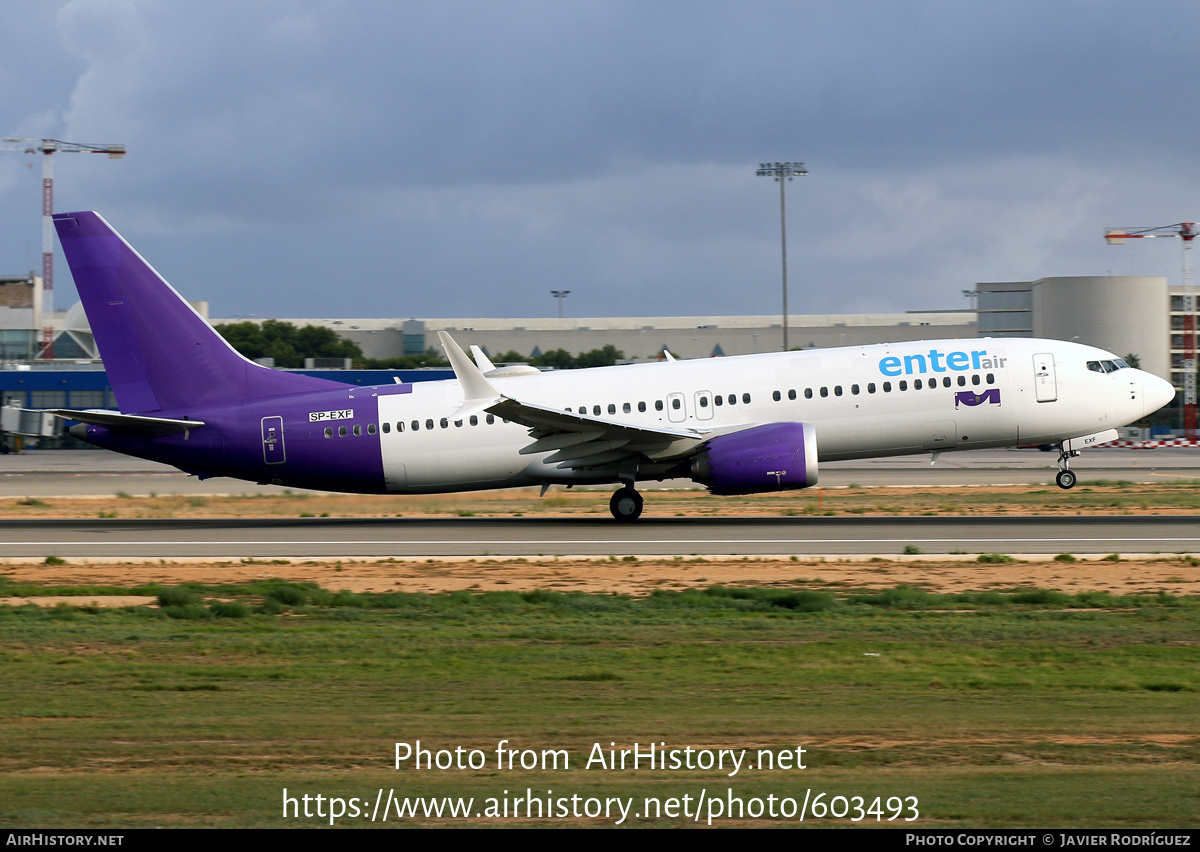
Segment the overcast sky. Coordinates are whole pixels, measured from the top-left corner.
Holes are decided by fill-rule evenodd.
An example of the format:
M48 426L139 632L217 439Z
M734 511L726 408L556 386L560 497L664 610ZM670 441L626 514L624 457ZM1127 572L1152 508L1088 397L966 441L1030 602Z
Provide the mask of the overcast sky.
M754 174L761 161L802 160L811 173L787 186L792 313L842 313L967 307L961 292L977 282L1110 273L1180 276L1179 241L1156 240L1109 248L1102 238L1104 226L1152 226L1198 219L1200 6L1165 2L701 2L460 2L81 0L6 0L0 7L0 135L128 145L123 161L67 153L56 158L56 210L99 210L186 298L209 300L213 316L354 317L554 316L551 289L570 289L565 312L574 316L769 314L780 310L780 242L778 185ZM0 274L40 268L40 158L0 151ZM77 299L60 253L55 303L62 309Z

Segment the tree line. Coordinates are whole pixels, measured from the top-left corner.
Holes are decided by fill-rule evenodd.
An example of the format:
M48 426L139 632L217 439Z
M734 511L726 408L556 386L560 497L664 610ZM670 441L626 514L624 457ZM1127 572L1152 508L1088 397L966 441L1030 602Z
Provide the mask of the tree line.
M250 360L268 357L275 359L275 366L283 368L302 368L306 358L350 358L356 369L417 369L422 367L449 368L449 363L442 354L431 348L424 353L386 358L366 358L356 343L342 338L332 329L310 325L299 327L292 323L278 320L266 320L261 323L246 321L216 325L216 329L235 350ZM534 366L561 369L572 369L613 365L624 358L623 352L610 344L575 356L561 348L530 357L511 350L492 358L495 363L528 363Z

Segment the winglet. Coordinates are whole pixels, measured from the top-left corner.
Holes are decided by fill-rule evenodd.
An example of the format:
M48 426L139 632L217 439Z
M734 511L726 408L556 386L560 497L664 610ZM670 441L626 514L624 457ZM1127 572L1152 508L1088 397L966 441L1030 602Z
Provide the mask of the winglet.
M479 369L469 358L447 332L439 331L438 336L463 391L464 397L463 405L450 419L459 420L482 411L506 398L496 390Z
M470 350L473 358L480 370L486 373L496 369L495 365L490 360L480 347L476 345L471 345Z

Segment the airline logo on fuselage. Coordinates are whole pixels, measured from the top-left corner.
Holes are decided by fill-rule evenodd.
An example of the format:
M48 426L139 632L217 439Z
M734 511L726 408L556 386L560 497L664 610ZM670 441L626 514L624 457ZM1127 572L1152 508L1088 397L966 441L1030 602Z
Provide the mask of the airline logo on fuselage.
M944 353L936 349L931 349L926 353L898 356L886 356L879 361L879 370L883 375L894 376L933 373L959 372L984 369L998 369L1004 367L1007 358L989 355L986 350L959 351Z
M309 417L310 422L354 419L354 413L351 408L346 410L321 411L315 412L310 412Z

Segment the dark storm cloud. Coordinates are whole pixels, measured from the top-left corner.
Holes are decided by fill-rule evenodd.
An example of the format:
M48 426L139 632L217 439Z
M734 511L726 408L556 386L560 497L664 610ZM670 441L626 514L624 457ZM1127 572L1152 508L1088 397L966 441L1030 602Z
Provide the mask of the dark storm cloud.
M59 208L94 207L100 210L190 297L211 299L216 314L540 314L552 310L547 288L569 287L573 314L767 313L777 306L778 210L774 186L752 174L758 160L803 158L813 174L795 183L789 194L798 310L820 312L965 306L957 293L979 280L1104 272L1114 264L1098 236L1104 224L1159 224L1191 217L1196 175L1190 149L1197 129L1188 83L1196 73L1197 11L1104 3L632 3L162 2L74 0L60 3L20 2L0 8L6 48L0 66L11 134L128 143L127 160L84 164L60 157ZM36 176L11 154L0 166L0 259L3 269L20 269L36 241ZM1177 257L1128 251L1150 275L1177 269Z

